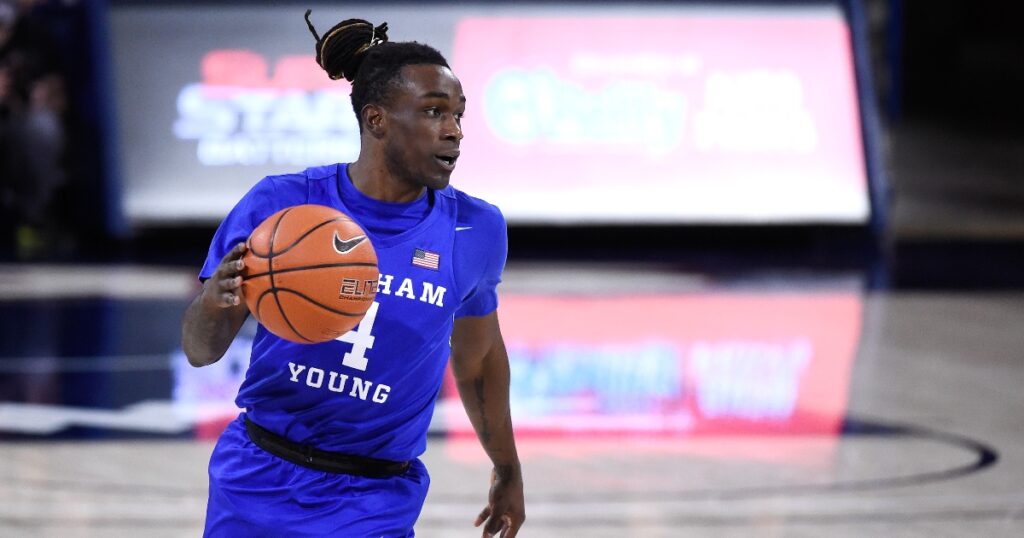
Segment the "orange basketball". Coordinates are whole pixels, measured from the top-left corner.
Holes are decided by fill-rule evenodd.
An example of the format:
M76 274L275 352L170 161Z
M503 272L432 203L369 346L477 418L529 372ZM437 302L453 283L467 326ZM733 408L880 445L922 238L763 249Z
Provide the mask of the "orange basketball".
M250 235L244 260L242 292L250 312L271 332L284 339L299 343L317 343L333 340L358 325L374 300L379 276L376 253L364 230L342 212L329 207L309 204L286 208L268 217Z

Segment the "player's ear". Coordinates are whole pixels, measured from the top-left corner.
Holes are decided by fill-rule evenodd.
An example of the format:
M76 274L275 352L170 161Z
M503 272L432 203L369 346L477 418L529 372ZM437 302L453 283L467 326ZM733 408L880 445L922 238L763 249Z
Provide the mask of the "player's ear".
M383 137L386 131L387 124L387 120L385 112L383 108L377 105L371 104L366 104L361 111L363 128L373 136L379 138Z

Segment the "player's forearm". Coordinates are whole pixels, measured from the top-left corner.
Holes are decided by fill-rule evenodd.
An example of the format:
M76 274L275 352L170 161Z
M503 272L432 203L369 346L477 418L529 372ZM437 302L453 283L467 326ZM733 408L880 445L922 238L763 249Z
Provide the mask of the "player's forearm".
M463 404L482 446L494 464L496 470L500 473L519 473L519 461L515 444L509 404L509 387L510 375L506 353L499 353L500 357L489 357L478 372L457 380L457 385Z
M240 328L245 316L238 320L239 314L234 310L211 305L204 301L204 294L199 294L186 310L182 323L182 347L190 364L197 367L211 364L219 360L227 350Z

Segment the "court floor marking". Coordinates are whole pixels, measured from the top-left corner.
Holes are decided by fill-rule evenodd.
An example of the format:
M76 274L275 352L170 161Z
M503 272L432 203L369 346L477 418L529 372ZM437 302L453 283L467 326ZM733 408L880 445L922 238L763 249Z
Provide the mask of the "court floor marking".
M168 371L172 369L172 353L153 354L77 356L73 357L44 356L28 357L24 356L14 357L0 357L0 374L37 374L91 372Z
M997 464L999 456L995 448L983 442L960 435L914 425L890 423L848 417L843 435L847 437L872 436L918 439L955 447L972 455L968 461L940 469L924 471L899 476L821 483L811 483L724 489L712 488L625 494L621 492L595 492L587 495L586 503L612 501L617 504L635 504L690 501L740 501L772 497L786 497L882 490L923 485L952 480L982 471ZM169 402L145 402L126 408L128 427L143 426L153 418L152 413L167 414ZM114 484L94 482L75 483L63 481L49 481L48 486L56 489L97 488L110 492L113 488L124 487L140 493L153 486L138 484ZM578 494L550 494L534 496L532 500L554 504L580 504ZM171 487L160 486L148 493L161 492L168 495L183 495L188 492ZM188 428L183 422L166 426L165 432L180 432ZM53 420L46 421L40 416L31 421L52 428ZM449 502L458 502L464 500L463 496L447 495L443 498ZM13 404L0 404L0 418L5 415L5 408ZM25 413L19 409L17 413L8 411L7 415L21 417ZM105 414L98 419L102 422L112 420Z

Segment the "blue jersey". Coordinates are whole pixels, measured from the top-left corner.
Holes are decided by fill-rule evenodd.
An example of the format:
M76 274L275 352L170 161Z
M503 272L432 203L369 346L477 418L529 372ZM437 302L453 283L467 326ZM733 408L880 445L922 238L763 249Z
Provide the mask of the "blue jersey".
M309 169L299 174L265 177L228 214L216 233L200 278L211 277L223 256L269 216L282 208L308 203L332 206L348 214L366 230L378 255L380 278L375 301L358 327L334 341L312 345L289 343L258 326L248 371L235 401L255 423L291 440L325 450L391 460L413 460L406 473L388 478L370 478L310 470L266 453L249 440L241 417L228 426L211 455L205 537L282 536L411 537L429 485L429 475L417 456L425 450L426 434L448 356L454 317L489 315L497 306L496 288L504 265L507 242L504 221L497 208L449 187L409 204L390 204L365 197L353 187L343 164Z
M376 250L380 275L377 296L358 327L334 341L318 344L297 344L278 338L260 325L253 344L250 365L236 400L254 422L295 442L331 451L397 461L412 460L425 450L426 434L450 350L450 338L454 317L487 315L497 307L496 287L504 264L507 244L504 220L497 208L450 187L429 193L420 203L423 215L415 215L407 229L381 231L378 215L359 213L375 203L353 188L345 164L306 169L300 174L265 177L237 204L218 229L200 277L210 277L226 252L249 235L266 217L283 208L304 203L327 205L346 213L363 226Z

